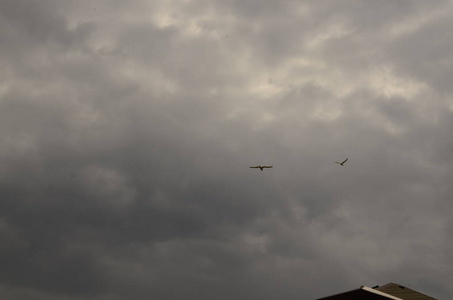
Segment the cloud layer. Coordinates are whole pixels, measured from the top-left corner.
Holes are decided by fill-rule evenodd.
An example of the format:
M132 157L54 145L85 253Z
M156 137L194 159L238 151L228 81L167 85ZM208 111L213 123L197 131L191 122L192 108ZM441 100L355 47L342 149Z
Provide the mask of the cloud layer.
M90 1L4 1L0 2L0 180L0 298L11 299L265 299L314 299L359 287L396 282L442 300L452 296L452 208L453 126L451 30L452 19L450 2L402 1L341 1L228 1ZM261 172L248 166L271 163L275 167ZM349 157L344 167L332 163Z

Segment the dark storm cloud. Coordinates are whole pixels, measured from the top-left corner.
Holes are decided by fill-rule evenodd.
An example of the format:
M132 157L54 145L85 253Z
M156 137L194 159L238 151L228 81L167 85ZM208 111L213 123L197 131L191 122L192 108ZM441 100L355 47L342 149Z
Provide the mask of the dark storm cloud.
M196 299L200 298L231 299L317 298L363 285L374 285L394 281L439 298L451 296L451 244L447 239L453 228L448 212L451 208L451 106L448 79L449 44L447 3L432 5L414 1L386 2L300 3L292 1L256 1L219 3L202 1L169 2L143 1L128 5L117 2L72 3L2 1L1 6L0 61L4 72L0 80L0 234L3 245L0 251L0 295L5 298L67 299ZM275 168L262 171L247 168L257 164L272 164ZM344 168L332 162L350 157Z

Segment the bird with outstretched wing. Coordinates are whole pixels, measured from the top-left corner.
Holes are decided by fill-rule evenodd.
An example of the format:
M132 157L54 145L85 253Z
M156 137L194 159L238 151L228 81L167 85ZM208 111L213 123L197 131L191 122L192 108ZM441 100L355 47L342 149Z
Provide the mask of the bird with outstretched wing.
M338 161L334 162L340 165L343 166L344 166L344 162L345 164L348 160L348 158L345 159L345 160L341 162L336 162Z
M273 166L263 166L260 165L256 166L252 166L249 168L257 168L258 169L259 168L262 172L264 168L273 168Z

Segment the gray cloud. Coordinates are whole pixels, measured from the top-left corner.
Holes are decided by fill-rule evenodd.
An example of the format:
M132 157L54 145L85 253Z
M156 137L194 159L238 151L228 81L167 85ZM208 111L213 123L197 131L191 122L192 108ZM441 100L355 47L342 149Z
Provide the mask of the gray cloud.
M155 1L78 3L3 1L0 5L0 65L0 235L3 245L0 250L0 297L11 299L176 299L273 299L283 296L289 299L314 299L357 287L397 282L442 300L451 296L451 217L451 110L449 75L450 15L448 2L403 1L382 3L347 1L341 3L280 1L184 2ZM247 168L257 164L272 164L275 168L262 171ZM344 168L332 163L348 157Z

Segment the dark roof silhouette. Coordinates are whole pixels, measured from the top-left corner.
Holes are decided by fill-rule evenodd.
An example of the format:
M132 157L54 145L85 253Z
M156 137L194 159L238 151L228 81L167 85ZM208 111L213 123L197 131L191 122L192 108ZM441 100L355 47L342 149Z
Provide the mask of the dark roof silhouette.
M389 283L375 289L382 292L383 292L387 294L395 296L405 300L436 300L435 298L431 297L398 284L394 283Z
M398 284L393 283L389 283L380 287L378 286L371 288L363 286L358 289L318 299L319 300L383 300L387 300L391 299L396 300L438 300Z

